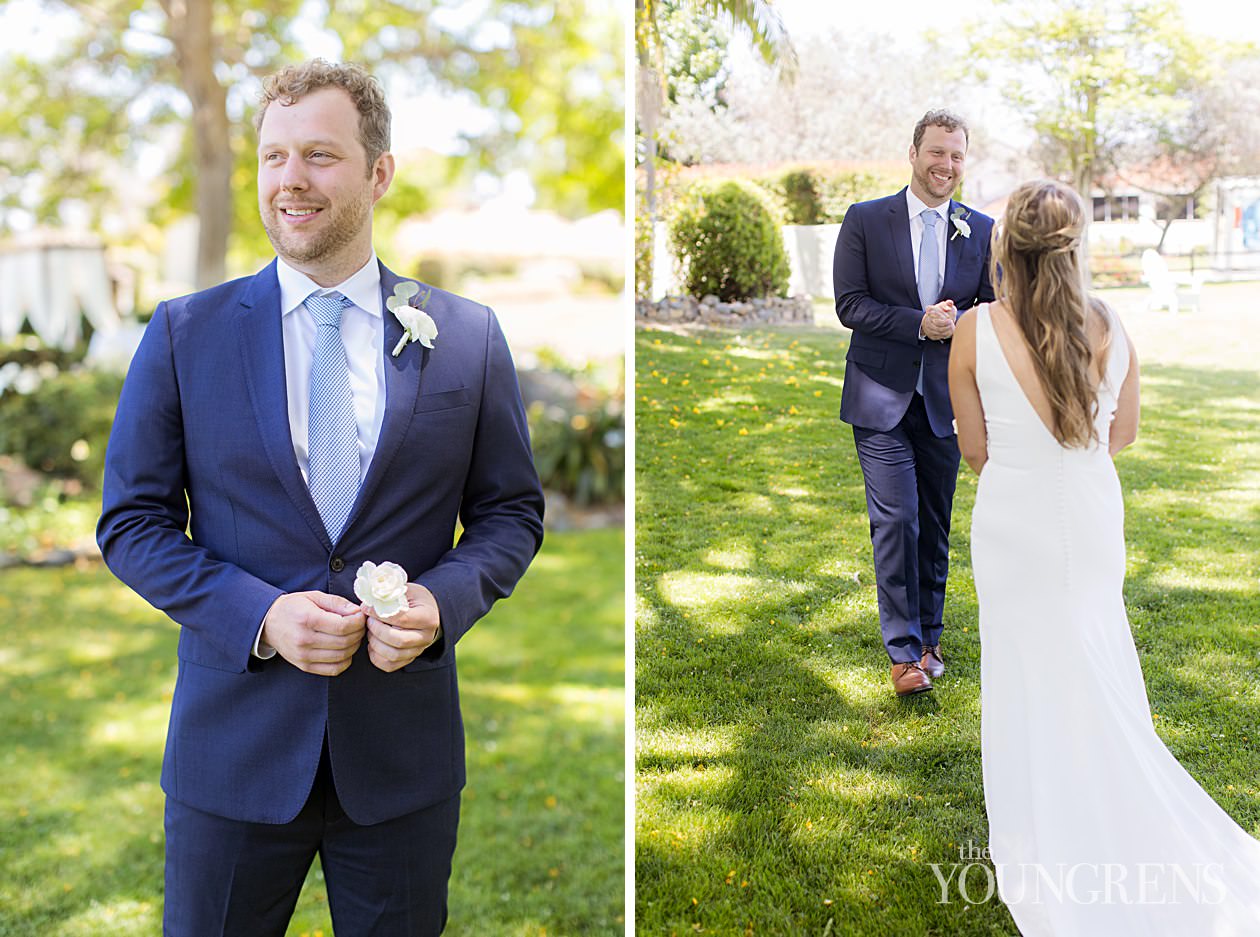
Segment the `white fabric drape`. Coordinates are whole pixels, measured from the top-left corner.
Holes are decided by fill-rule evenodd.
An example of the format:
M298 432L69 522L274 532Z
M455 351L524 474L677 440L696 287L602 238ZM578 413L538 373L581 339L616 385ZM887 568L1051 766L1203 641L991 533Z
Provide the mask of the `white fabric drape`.
M46 345L71 350L83 335L82 320L85 316L97 332L111 332L118 328L121 321L114 304L103 252L100 248L58 246L22 249L0 254L0 340L10 341L19 335L24 322L28 322L35 333Z

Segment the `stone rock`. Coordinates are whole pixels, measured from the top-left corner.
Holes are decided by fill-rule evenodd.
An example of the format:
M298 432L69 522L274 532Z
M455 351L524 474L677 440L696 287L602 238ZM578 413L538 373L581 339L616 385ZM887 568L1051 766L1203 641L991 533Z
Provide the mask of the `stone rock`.
M67 549L47 549L33 552L27 559L28 564L35 567L57 567L69 565L75 562L77 556L75 551Z
M808 297L798 295L789 298L763 297L724 303L711 294L699 299L689 296L670 295L658 302L637 299L635 307L637 318L652 321L679 322L697 322L734 327L741 327L756 323L771 323L780 324L795 323L812 324L814 320L813 307Z

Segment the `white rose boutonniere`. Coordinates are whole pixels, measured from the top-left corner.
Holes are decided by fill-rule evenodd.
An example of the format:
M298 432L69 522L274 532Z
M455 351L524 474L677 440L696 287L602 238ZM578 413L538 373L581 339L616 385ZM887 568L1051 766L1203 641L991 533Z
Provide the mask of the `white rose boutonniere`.
M950 241L960 233L966 238L970 238L971 230L967 220L970 216L970 212L968 212L960 205L955 207L954 211L951 216L951 221L956 229L950 237Z
M405 570L397 564L388 561L378 565L366 560L358 569L354 585L354 593L363 603L371 606L379 618L388 618L409 607L407 595L408 578Z
M386 299L386 305L403 326L404 334L393 350L392 355L397 357L408 342L417 341L426 348L434 348L433 340L439 334L433 318L423 311L431 296L431 290L427 290L414 306L409 301L419 293L419 285L410 281L402 281L395 286L394 294Z

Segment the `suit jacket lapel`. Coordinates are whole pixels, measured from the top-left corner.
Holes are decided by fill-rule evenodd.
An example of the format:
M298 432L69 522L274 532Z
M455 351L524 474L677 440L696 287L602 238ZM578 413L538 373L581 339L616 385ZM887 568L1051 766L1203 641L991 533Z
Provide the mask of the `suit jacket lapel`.
M919 303L917 284L917 275L914 265L909 216L904 187L897 195L891 197L889 205L888 222L888 232L894 247L898 274L908 295L913 300L908 304L917 308Z
M379 486L409 429L420 384L420 374L428 360L429 350L415 343L408 343L396 357L391 353L403 335L401 323L385 305L385 300L393 294L395 286L404 280L385 267L380 263L384 343L381 353L384 358L386 405L380 434L372 460L346 526L348 530Z
M265 451L282 487L316 534L330 547L327 532L302 477L295 455L289 421L279 286L274 261L256 275L244 293L236 319L236 325L247 387Z
M946 224L947 234L947 244L943 286L941 295L942 299L951 296L952 283L951 279L959 264L964 247L968 243L968 239L961 236L950 219ZM948 218L952 219L956 209L963 206L951 199L948 208Z

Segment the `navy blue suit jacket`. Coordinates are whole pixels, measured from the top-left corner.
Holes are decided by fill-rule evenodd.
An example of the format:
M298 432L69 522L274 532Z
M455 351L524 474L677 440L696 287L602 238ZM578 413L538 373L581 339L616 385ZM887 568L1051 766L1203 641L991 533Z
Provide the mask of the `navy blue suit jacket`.
M171 798L207 812L244 821L278 823L293 819L308 798L326 732L336 788L347 815L362 825L390 819L453 796L464 783L463 733L457 694L455 647L460 637L517 582L541 544L543 504L513 363L491 310L435 288L426 308L440 332L431 350L413 342L391 357L403 329L385 310L386 409L377 449L343 534L331 543L298 468L288 423L278 280L274 262L260 273L159 305L128 371L108 447L98 539L107 564L120 579L180 624L178 672L162 774L163 788ZM413 663L390 675L367 659L366 639L346 672L331 678L303 673L279 656L260 662L250 651L271 602L284 593L315 589L355 600L352 581L363 560L396 562L437 597L443 636ZM381 265L382 296L390 296L400 279Z
M846 214L837 240L833 269L837 313L841 322L853 332L847 354L840 415L845 422L871 430L888 431L902 421L915 390L921 356L924 361L924 402L933 433L942 438L953 434L948 378L949 341L919 340L919 331L924 312L919 299L905 188L895 195L852 205ZM994 298L989 276L990 246L993 218L951 200L948 215L962 206L971 236L955 235L955 226L949 223L943 287L939 300L952 299L960 313Z

